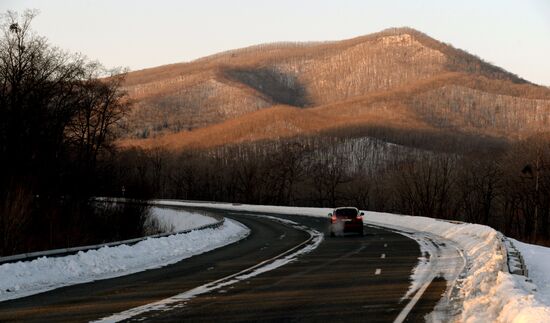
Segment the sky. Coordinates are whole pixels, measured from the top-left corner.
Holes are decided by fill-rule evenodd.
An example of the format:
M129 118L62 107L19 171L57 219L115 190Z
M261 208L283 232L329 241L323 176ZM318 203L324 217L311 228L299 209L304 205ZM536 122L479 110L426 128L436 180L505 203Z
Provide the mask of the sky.
M464 0L460 1L440 0L387 0L383 1L349 0L328 1L324 0L233 0L229 1L215 0L186 1L148 0L0 0L0 12L11 10L20 12L27 8L39 9L40 13L33 23L34 29L53 44L69 51L82 53L91 59L98 60L108 67L126 67L135 70L167 64L188 61L222 51L263 43L282 41L321 41L346 39L379 31L387 28L409 26L439 40L465 50L535 83L550 86L550 0Z

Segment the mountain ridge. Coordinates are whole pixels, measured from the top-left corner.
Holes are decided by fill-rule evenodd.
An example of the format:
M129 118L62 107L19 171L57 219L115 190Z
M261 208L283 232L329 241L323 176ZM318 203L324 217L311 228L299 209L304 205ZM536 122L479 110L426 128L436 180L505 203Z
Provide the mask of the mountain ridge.
M550 124L550 92L548 88L536 85L464 51L434 39L412 28L402 27L340 41L258 45L211 55L191 62L174 64L129 73L125 86L136 105L127 121L128 131L121 142L123 147L166 145L172 149L185 147L189 136L194 131L218 131L222 128L234 133L238 132L237 125L247 123L246 118L260 110L276 108L266 114L277 119L274 111L297 118L300 112L283 112L282 106L315 111L328 121L322 122L327 128L305 127L303 132L291 133L297 135L332 129L334 124L344 127L348 122L362 126L354 119L331 124L329 119L347 111L358 110L353 106L361 105L363 110L385 96L390 105L406 107L391 112L395 114L406 112L410 120L420 120L435 129L458 130L480 135L503 136L513 139L527 136ZM274 140L289 133L275 127L272 134ZM269 139L267 134L250 134L250 140ZM210 140L220 145L233 143L235 136L227 136L228 141ZM513 114L521 114L517 122L509 121ZM386 107L380 111L391 111L392 107ZM266 129L269 121L262 119ZM172 139L153 139L167 136ZM205 147L212 145L203 140ZM364 115L357 120L366 120ZM386 120L393 127L391 120Z

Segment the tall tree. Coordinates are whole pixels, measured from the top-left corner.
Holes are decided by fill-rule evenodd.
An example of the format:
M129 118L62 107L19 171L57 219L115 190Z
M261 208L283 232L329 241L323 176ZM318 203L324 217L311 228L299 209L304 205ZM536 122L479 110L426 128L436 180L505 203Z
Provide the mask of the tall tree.
M58 247L59 243L69 241L68 232L77 231L81 221L80 210L86 208L93 185L97 158L108 146L116 125L124 115L129 105L121 88L122 74L108 76L99 64L89 62L82 56L65 52L49 44L45 38L37 35L31 28L31 24L36 15L36 11L26 11L21 15L9 11L1 16L0 25L0 236L7 237L0 246L0 254L26 250L24 245L45 245L44 240L52 247Z

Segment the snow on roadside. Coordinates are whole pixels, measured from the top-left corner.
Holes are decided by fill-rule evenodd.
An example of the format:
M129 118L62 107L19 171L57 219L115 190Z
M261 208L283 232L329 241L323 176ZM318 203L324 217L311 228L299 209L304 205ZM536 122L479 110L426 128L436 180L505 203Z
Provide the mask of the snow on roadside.
M251 267L234 274L194 288L171 297L152 303L137 307L94 321L99 323L114 322L129 320L145 313L152 311L164 311L181 306L181 303L199 295L214 291L256 276L275 269L297 260L300 255L306 254L317 248L324 239L324 235L316 230L309 228L290 220L267 216L274 221L283 223L292 226L297 229L305 231L310 234L310 239L298 246L292 249L291 253L285 252L284 256L265 260Z
M318 217L320 216L324 217L328 215L328 213L334 210L330 208L300 207L277 206L263 205L240 204L205 202L191 202L175 200L153 200L148 202L154 205L171 206L205 207L229 210L242 211L261 212L282 214L295 215L302 215Z
M546 305L550 306L550 248L541 246L524 243L513 239L511 239L516 247L519 249L525 261L529 272L529 276L537 287L538 292L535 295L538 300Z
M0 266L0 301L23 297L43 292L65 286L121 276L150 269L162 267L182 260L226 245L237 241L249 235L249 229L237 222L227 219L219 228L198 230L183 234L177 234L166 237L146 239L134 245L122 245L114 247L105 247L76 254L62 257L43 257L30 261L4 264Z
M151 207L150 211L151 217L157 221L160 227L164 229L163 232L177 232L191 229L218 222L214 217L206 216L196 212L190 212L168 208L156 207Z
M431 233L457 243L465 253L469 263L466 276L461 283L461 295L463 299L463 308L460 321L471 322L550 322L550 308L538 302L531 293L533 286L525 281L525 277L510 274L507 269L505 251L502 246L500 235L497 231L487 226L464 223L453 223L429 218L406 216L383 213L368 212L366 217L371 221L395 228L404 228Z
M401 230L406 229L429 233L451 241L457 244L463 251L468 260L467 274L461 283L461 294L463 301L463 308L460 321L471 322L550 322L550 305L546 298L550 293L548 273L549 261L544 262L532 260L543 252L537 248L527 249L533 253L531 258L528 253L524 255L531 273L537 286L526 281L525 277L511 274L507 271L506 257L500 235L497 231L487 226L464 223L453 223L435 219L374 212L366 212L365 221L374 224ZM332 209L229 204L217 203L189 202L166 200L160 200L156 202L166 205L178 205L219 208L219 209L303 215L321 217L325 217ZM524 246L519 242L517 246L523 251Z

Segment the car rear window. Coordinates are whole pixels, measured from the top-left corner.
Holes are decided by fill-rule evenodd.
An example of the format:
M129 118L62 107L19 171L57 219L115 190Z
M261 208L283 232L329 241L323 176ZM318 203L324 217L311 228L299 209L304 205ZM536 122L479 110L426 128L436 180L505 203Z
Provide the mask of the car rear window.
M335 211L335 215L337 216L352 217L357 216L358 213L356 209L351 209L339 209Z

